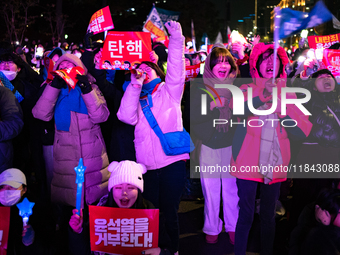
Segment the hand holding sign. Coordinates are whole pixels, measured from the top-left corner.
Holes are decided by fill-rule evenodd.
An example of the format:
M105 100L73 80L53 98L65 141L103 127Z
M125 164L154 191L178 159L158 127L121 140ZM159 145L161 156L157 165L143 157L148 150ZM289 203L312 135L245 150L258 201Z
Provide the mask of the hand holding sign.
M178 38L182 37L182 29L180 23L175 21L170 21L166 23L165 26L167 29L170 35L174 38Z

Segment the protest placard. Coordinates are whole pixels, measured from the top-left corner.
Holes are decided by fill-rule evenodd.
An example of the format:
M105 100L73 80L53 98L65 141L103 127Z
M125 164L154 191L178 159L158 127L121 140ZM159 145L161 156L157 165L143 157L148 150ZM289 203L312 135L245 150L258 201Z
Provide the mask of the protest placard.
M159 219L159 209L129 209L95 206L89 206L90 234L91 250L96 251L128 255L141 254L141 251L158 247Z
M8 237L10 221L10 207L0 207L0 255L6 255L7 253L7 249Z
M193 78L196 78L197 76L200 72L200 67L201 63L198 64L189 66L186 66L186 78L185 80L186 82Z
M339 34L335 34L319 36L309 36L307 37L309 46L311 48L317 49L328 48L332 45L336 43L339 43L340 33Z
M113 29L114 27L110 11L109 6L107 6L103 8L94 13L91 18L89 24L87 31L89 32L93 32L95 34L109 30Z
M328 49L324 49L323 54L323 63L329 71L333 74L339 84L340 82L340 50Z
M103 46L102 57L100 63L100 69L117 70L131 70L135 63L139 63L143 61L150 61L149 53L152 49L151 48L151 40L150 33L144 32L119 32L121 31L114 32L112 31L108 33Z

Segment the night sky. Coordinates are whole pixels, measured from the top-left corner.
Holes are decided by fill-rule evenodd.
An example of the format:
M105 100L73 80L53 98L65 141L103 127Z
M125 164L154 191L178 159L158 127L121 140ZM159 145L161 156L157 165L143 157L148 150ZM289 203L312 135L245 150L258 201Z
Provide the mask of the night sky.
M235 29L237 25L237 20L241 19L245 16L249 16L249 14L254 14L255 10L255 0L229 0L231 9L230 12L230 26L231 30ZM220 11L220 17L224 17L225 13L224 12L227 0L211 0Z

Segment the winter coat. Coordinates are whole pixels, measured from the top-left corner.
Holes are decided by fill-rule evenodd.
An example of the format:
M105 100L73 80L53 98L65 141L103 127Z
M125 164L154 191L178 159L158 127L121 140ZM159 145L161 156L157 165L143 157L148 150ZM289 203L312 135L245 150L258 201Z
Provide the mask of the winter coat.
M44 171L42 149L41 133L43 128L40 121L34 118L32 114L32 109L36 103L39 97L38 92L43 81L39 75L25 62L23 60L20 66L21 69L15 79L10 82L14 85L13 94L17 91L22 95L24 99L20 103L23 113L23 119L25 124L20 134L13 139L13 146L14 152L13 167L17 168L25 172L28 172L34 169L36 173L41 173Z
M191 83L194 84L191 89L191 105L192 105L190 114L191 134L198 139L202 140L202 144L210 147L208 143L217 144L223 144L223 147L227 147L232 145L232 141L235 129L230 127L228 122L228 132L224 133L219 133L213 125L213 121L220 118L220 112L216 106L211 112L209 107L211 102L213 101L209 95L207 98L207 114L202 116L201 111L201 96L204 92L201 90L206 88L202 81L197 80ZM222 138L223 141L217 141Z
M17 100L12 92L6 87L0 86L0 148L0 173L4 171L9 168L13 167L13 152L12 139L18 135L21 131L24 124L23 119L23 115L22 110Z
M183 130L181 106L181 102L184 86L185 78L184 55L184 37L177 39L170 37L167 69L167 73L165 78L165 82L160 83L156 91L152 95L153 107L150 108L162 132L165 133ZM140 98L141 88L136 88L130 83L127 88L122 99L117 115L120 120L128 124L135 126L135 138L134 142L135 146L137 162L145 165L148 170L159 169L181 160L189 159L189 153L173 156L167 156L163 150L159 139L150 126L142 111L139 100Z
M332 113L336 114L337 117L340 121L340 102L339 97L337 92L322 93L312 90L311 91L311 100L305 105L308 111L312 114L309 119L313 123L313 127L310 134L304 142L313 143L317 143L324 147L329 147L340 148L340 125ZM327 108L329 107L331 111Z
M53 149L54 163L54 174L52 182L51 192L52 200L58 202L73 206L76 204L76 194L77 184L75 183L76 177L76 173L74 169L78 164L80 158L83 158L83 163L86 168L82 196L82 204L85 196L87 205L95 202L107 192L108 181L110 174L107 169L109 162L106 152L105 145L100 128L99 123L106 121L109 115L105 100L98 88L93 82L95 82L94 78L87 73L87 70L80 60L75 55L64 54L57 62L54 68L56 70L61 62L65 60L71 61L78 66L82 67L87 75L93 90L89 93L85 94L81 94L87 108L88 114L84 114L71 111L71 118L69 132L55 129L55 136ZM61 90L47 85L42 95L33 109L33 115L37 118L46 121L51 120L54 114L54 108Z
M258 119L259 117L250 113L249 108L245 102L245 118L241 118L240 122L245 119L246 125L237 125L232 146L233 154L231 164L237 168L230 173L238 178L255 181L263 183L264 179L260 171L245 171L245 167L254 167L259 166L259 159L262 127L257 127L256 121L251 121L252 125L248 125L248 121ZM291 133L298 139L303 139L307 137L313 125L308 120L308 116L306 116L294 105L288 103L286 115L277 114L280 121L276 127L276 131L279 143L283 163L282 166L288 166L290 159L290 144L287 132ZM253 83L243 85L239 88L244 92L244 98L247 102L247 91L250 86L253 90L253 106L256 109L270 100L272 96L265 98L263 95L265 79L260 79L259 71L256 66L259 56L269 49L273 49L273 45L268 45L261 43L255 46L250 57L250 71L253 79ZM283 48L278 47L278 56L282 63L281 68L280 80L277 85L278 89L278 97L280 97L280 88L285 87L285 79L286 77L285 66L288 62L288 58ZM287 175L284 171L274 172L271 184L284 181ZM283 127L280 122L286 119L294 119L298 124L294 127ZM287 98L296 98L295 93L287 93ZM293 125L288 123L285 125ZM232 108L232 101L230 105Z

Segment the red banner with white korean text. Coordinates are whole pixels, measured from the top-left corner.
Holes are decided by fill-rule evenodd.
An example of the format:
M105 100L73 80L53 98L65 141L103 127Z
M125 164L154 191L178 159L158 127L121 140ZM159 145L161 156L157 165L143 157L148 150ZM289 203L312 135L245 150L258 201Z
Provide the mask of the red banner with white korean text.
M159 209L130 209L116 208L97 206L89 206L90 236L91 250L110 253L129 255L141 254L141 251L158 247L159 221Z
M110 11L109 6L107 6L103 8L94 13L91 18L89 24L87 31L89 32L93 32L94 34L98 34L98 33L113 29L114 27Z
M327 35L319 36L308 36L308 43L310 48L318 49L327 48L336 43L339 43L340 37L340 33L338 34Z
M186 66L186 78L185 80L186 82L193 78L196 78L197 76L200 72L200 67L201 63L198 64L190 66Z
M10 221L10 207L0 207L0 255L6 255L7 253L7 249L8 237Z
M328 49L324 49L323 52L323 63L329 71L333 74L339 84L340 82L340 50Z
M103 45L102 58L100 64L100 69L131 70L134 65L143 61L150 61L149 53L152 49L151 48L151 37L150 33L146 32L122 32L118 31L116 32L110 31L107 35Z

